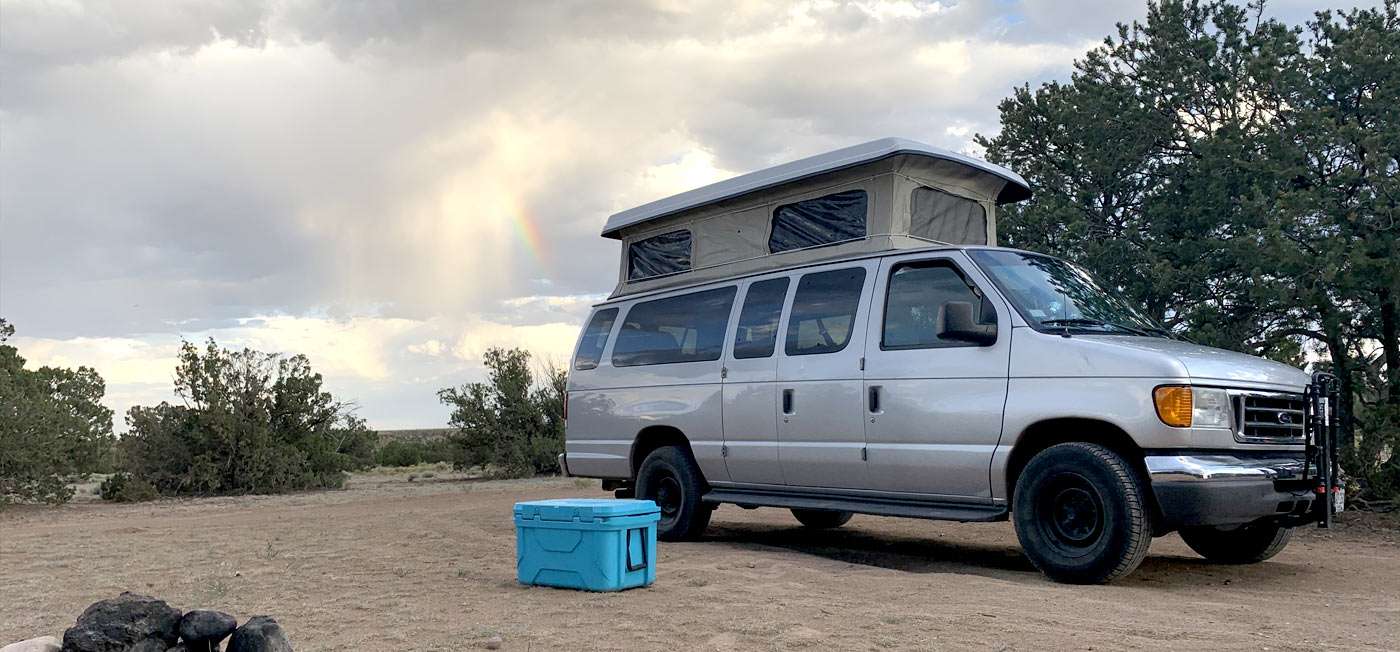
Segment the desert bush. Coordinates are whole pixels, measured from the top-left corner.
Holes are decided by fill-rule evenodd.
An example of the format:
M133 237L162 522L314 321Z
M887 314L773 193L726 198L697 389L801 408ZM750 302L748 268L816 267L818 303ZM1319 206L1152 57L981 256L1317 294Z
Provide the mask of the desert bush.
M52 503L66 502L74 495L69 483L100 469L109 458L112 442L112 411L99 403L105 391L104 381L95 370L85 367L74 369L46 367L30 371L14 346L4 344L15 331L5 320L0 319L0 506L14 502L38 501Z
M120 466L131 480L147 483L160 495L243 493L277 493L304 489L341 487L347 471L372 466L378 437L350 408L322 389L322 380L304 356L282 356L245 349L238 351L222 349L211 339L203 351L186 342L181 348L175 390L185 405L162 403L153 407L132 407L127 416L129 431L120 441Z
M119 472L110 476L99 485L98 494L102 499L117 502L138 502L156 499L158 494L154 486L144 480L133 477L129 472Z
M1400 501L1400 455L1395 454L1400 448L1400 406L1380 404L1362 405L1356 418L1358 435L1354 446L1344 449L1342 459L1346 470L1352 474L1355 485L1351 497L1363 500L1395 503Z
M422 441L407 441L395 440L384 443L375 454L375 463L380 466L402 467L453 461L456 456L453 444L448 438Z
M564 432L563 404L567 377L564 371L551 365L544 368L542 380L538 384L530 368L530 354L524 350L492 348L485 353L484 362L488 370L488 381L440 390L439 399L453 409L449 424L457 431L450 439L455 448L454 466L460 469L481 466L490 476L515 477L558 472L557 454L563 451Z

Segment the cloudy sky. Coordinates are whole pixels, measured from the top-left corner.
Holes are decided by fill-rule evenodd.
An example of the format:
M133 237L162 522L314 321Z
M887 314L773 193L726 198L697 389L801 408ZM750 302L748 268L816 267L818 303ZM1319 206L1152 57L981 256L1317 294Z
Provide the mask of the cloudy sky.
M489 345L521 346L562 363L587 309L615 283L617 243L597 236L607 214L746 171L882 136L898 135L973 154L972 134L997 132L996 103L1015 86L1067 78L1073 61L1122 22L1146 13L1140 0L1026 0L755 3L690 0L571 2L281 0L236 2L0 0L0 313L20 331L14 342L31 364L92 365L108 380L108 405L117 411L170 398L175 353L182 339L307 354L337 396L354 401L373 427L440 427L447 419L434 391L482 377L480 354ZM1298 22L1319 6L1317 2L1272 2L1270 13Z

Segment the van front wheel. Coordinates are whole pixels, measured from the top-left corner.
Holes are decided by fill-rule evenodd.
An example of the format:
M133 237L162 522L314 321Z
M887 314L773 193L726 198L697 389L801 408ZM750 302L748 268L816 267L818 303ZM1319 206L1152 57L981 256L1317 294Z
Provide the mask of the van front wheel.
M1121 456L1102 446L1080 442L1072 442L1049 447L1032 458L1017 480L1013 501L1015 529L1025 553L1036 567L1054 581L1082 584L1105 583L1130 573L1141 563L1150 545L1151 531L1145 495L1137 474Z
M650 453L643 461L638 472L636 486L636 498L654 501L660 509L660 519L657 525L657 538L666 541L679 541L698 538L708 525L714 507L700 501L704 491L703 476L692 458L684 449L674 446L664 446Z

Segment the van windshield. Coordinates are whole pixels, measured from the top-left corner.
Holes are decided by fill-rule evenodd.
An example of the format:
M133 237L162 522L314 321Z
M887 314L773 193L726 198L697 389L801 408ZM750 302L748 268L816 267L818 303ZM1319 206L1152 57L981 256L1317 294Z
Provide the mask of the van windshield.
M1101 286L1084 269L1063 260L1047 256L1011 251L974 249L967 252L984 272L990 276L1023 316L1039 330L1095 332L1167 337L1168 333L1122 296Z

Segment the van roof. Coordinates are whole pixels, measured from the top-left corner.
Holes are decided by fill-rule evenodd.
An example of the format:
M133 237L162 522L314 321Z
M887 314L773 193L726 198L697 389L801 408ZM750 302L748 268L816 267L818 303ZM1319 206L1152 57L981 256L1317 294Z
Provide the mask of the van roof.
M767 188L899 155L913 155L956 162L999 177L1008 182L997 197L995 202L1002 204L1025 200L1031 196L1030 187L1022 177L1011 170L964 155L903 138L885 138L825 153L742 175L655 201L611 215L607 220L601 235L620 240L619 232L623 229L697 207L730 199Z
M711 278L680 285L658 288L634 294L620 296L614 295L591 306L596 309L640 299L644 299L669 294L695 290L712 285L721 285L752 277L775 274L802 268L833 264L852 261L937 251L960 250L958 251L980 250L1007 251L1038 256L1048 255L1012 247L1005 247L990 245L967 245L931 244L926 247L918 248L887 250L856 253L846 257L805 262L781 268L749 271L721 278Z

